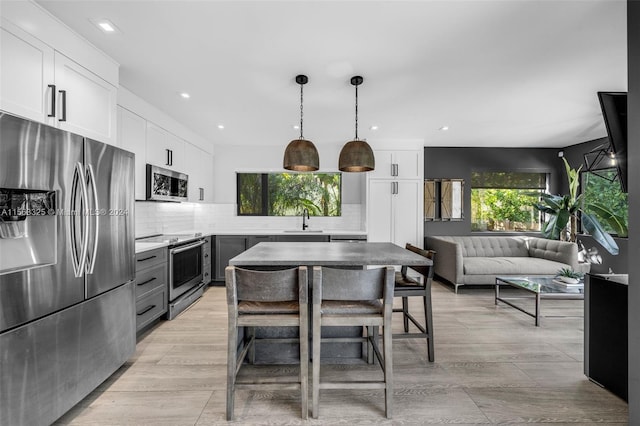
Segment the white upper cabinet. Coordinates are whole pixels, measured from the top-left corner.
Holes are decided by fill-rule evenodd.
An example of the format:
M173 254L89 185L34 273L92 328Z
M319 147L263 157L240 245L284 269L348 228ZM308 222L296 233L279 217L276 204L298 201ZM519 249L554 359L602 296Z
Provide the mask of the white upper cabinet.
M212 164L212 155L189 143L185 143L185 161L189 166L188 179L189 177L188 190L188 200L191 202L208 203L212 202L212 186L213 181Z
M0 31L0 109L39 122L47 122L47 116L52 113L55 93L48 85L54 83L54 51L44 43L3 19Z
M189 174L185 163L186 163L184 156L185 152L185 142L176 136L162 128L150 122L147 122L146 147L146 162L161 167Z
M143 118L122 107L118 106L118 146L135 154L135 200L146 200L146 139L147 121Z
M369 173L369 178L417 179L422 179L423 173L423 155L422 150L375 150L374 152L376 165L375 170Z
M57 116L58 126L62 129L76 133L89 138L112 144L116 144L117 120L117 88L60 53L55 52L55 79L57 94Z
M114 71L117 79L117 64L110 62L102 67L91 64L94 68L105 72L106 79L57 51L47 43L32 35L8 20L3 18L1 22L2 27L0 37L0 108L5 111L25 118L57 127L93 139L115 145L117 128L116 107L117 86L108 80L113 79ZM88 56L97 55L92 46L86 44L86 49L92 53ZM51 31L67 31L51 25Z

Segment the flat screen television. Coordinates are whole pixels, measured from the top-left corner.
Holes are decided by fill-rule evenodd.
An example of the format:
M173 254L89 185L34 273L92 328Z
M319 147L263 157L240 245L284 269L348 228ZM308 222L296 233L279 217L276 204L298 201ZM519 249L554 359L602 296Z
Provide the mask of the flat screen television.
M612 149L615 155L618 172L618 176L622 191L627 192L627 92L598 92L598 96L607 132Z

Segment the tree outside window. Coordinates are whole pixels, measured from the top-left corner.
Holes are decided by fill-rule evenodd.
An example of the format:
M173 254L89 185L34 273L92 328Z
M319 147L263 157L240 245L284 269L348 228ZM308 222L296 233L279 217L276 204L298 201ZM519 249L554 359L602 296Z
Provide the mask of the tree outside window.
M299 215L306 208L311 216L341 216L341 173L237 173L237 193L238 215L277 216L290 216Z
M581 173L581 187L584 198L583 204L585 212L595 215L606 232L623 237L627 235L618 235L619 231L612 227L607 217L603 217L602 212L593 207L599 205L604 206L622 221L625 229L628 225L628 194L622 191L619 181L617 179L617 170L614 168L588 172Z
M533 207L534 203L539 201L540 195L546 188L547 173L501 172L472 172L471 207L471 223L472 231L503 231L516 232L539 231L541 224L540 213Z

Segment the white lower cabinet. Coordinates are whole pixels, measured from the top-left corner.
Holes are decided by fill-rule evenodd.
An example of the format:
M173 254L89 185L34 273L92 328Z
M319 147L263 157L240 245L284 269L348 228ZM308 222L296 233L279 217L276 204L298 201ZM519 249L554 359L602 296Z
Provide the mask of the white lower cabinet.
M404 247L407 242L420 247L423 247L423 221L422 212L423 186L421 180L387 180L369 179L368 184L367 211L367 224L368 242L392 242L397 245Z

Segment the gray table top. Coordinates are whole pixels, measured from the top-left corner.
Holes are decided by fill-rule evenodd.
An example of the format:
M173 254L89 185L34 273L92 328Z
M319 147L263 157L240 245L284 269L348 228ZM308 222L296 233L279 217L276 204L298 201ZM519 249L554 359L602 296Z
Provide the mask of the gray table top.
M230 265L239 266L332 266L391 265L405 265L409 266L432 265L432 260L390 243L356 242L261 242L228 261Z

